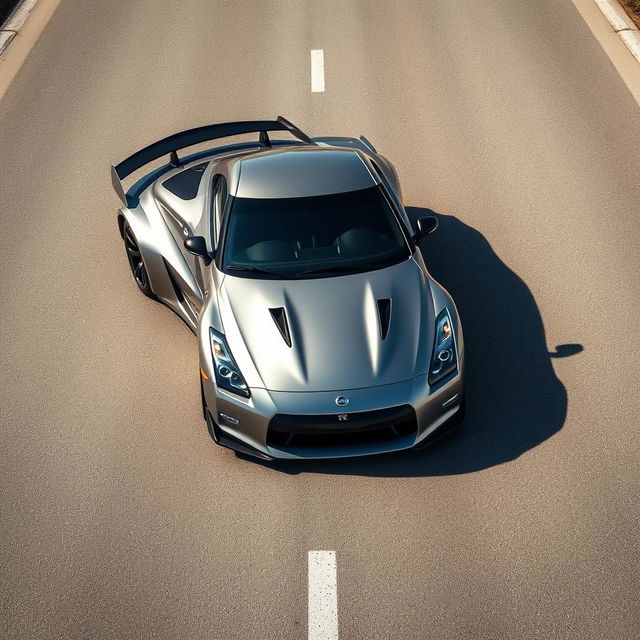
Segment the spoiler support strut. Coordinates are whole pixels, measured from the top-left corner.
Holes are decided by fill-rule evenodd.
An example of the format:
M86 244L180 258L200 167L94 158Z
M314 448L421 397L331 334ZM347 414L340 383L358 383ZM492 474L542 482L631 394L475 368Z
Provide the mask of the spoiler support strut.
M112 184L115 191L125 206L129 206L122 180L141 167L166 154L170 154L170 165L176 167L182 165L176 151L180 149L211 140L250 133L260 133L259 144L266 146L272 146L268 135L268 131L287 131L306 144L316 144L310 137L289 121L282 116L278 116L276 120L250 121L243 121L217 124L200 127L174 134L150 145L133 154L118 164L111 167Z

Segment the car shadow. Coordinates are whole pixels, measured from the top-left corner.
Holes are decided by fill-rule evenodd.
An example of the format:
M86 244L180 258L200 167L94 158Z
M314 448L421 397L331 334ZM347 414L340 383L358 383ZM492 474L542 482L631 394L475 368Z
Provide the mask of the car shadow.
M420 216L435 215L440 223L437 232L423 240L421 249L430 272L452 295L458 308L465 336L467 413L464 425L451 435L422 450L351 459L260 463L284 473L318 473L392 477L434 476L474 472L512 460L546 440L562 428L567 412L567 392L553 370L551 359L574 355L584 350L580 344L559 345L552 353L548 351L542 319L532 293L522 279L503 263L480 233L451 215L441 215L425 208L409 207L407 211L413 222Z

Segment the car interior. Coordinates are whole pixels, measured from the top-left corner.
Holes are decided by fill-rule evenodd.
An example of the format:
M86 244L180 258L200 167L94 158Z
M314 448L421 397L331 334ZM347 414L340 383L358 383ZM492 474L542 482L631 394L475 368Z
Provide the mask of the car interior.
M242 265L254 263L270 264L315 265L319 263L354 261L395 252L404 244L400 229L386 203L375 208L358 206L352 206L352 200L345 207L335 206L319 212L315 206L307 208L301 203L298 211L292 216L290 199L282 208L269 202L269 207L236 207L231 216L229 229L227 262Z

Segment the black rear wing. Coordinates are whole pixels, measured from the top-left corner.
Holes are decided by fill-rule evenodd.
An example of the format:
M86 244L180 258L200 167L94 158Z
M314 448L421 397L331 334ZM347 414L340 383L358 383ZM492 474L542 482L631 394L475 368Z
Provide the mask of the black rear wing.
M265 146L270 146L268 131L287 131L303 142L309 144L316 144L311 138L282 116L278 116L276 120L244 121L216 124L199 127L171 135L142 149L111 168L112 183L114 190L127 207L127 199L122 180L138 169L166 154L170 154L170 163L174 166L180 166L180 161L177 155L178 150L207 141L238 135L252 133L260 133L259 143Z

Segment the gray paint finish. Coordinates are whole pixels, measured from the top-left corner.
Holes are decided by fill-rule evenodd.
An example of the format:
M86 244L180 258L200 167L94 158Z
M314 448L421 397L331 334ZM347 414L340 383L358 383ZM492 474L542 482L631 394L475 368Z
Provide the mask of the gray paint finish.
M431 294L420 267L410 259L398 265L362 274L345 275L341 277L291 281L271 280L256 280L227 276L222 286L220 300L223 326L228 333L234 325L245 344L251 345L251 361L257 369L256 385L275 391L309 391L340 390L378 386L404 381L427 372L433 341L433 303ZM269 313L269 308L285 308L292 337L292 347L287 346ZM381 339L377 305L378 299L391 299L393 308L388 334L385 340ZM231 345L232 351L239 352L243 347L237 339Z
M258 275L241 277L219 271L215 261L207 266L184 248L185 237L205 236L209 251L214 245L220 250L221 221L212 224L211 191L218 175L224 177L238 197L290 198L356 191L379 184L397 209L394 224L405 225L409 222L400 200L397 175L390 163L355 138L325 138L322 146L312 144L217 153L215 149L197 161L208 161L196 198L183 201L160 185L183 168L170 169L142 192L138 206L119 210L120 224L128 224L137 238L153 296L174 310L198 336L203 403L220 432L239 440L261 454L278 458L290 458L293 452L267 445L269 420L279 413L287 413L286 402L272 393L308 394L309 404L295 413L330 415L338 413L334 402L317 404L318 392L360 390L360 412L409 404L418 416L412 435L390 441L370 442L342 448L327 445L294 452L294 457L328 458L363 455L412 448L457 412L462 415L464 357L462 330L455 305L448 293L434 281L418 253L393 266L351 274L295 279L269 279ZM459 366L437 388L444 386L438 394L425 381L433 353L436 315L445 308L450 310ZM223 333L235 363L250 392L248 399L218 386L209 329ZM270 310L283 308L292 343L287 346ZM391 312L387 334L383 339L378 306L379 300L390 300ZM410 384L390 394L386 403L380 404L383 388L405 382ZM459 395L452 407L443 408L441 394ZM372 161L385 170L386 182L374 177ZM369 404L362 402L363 393L368 393ZM319 232L323 223L319 215L317 222ZM266 389L267 397L255 392Z
M235 195L248 198L289 198L315 196L365 189L377 183L360 157L357 151L307 147L295 148L276 150L248 157L240 161L240 176Z

